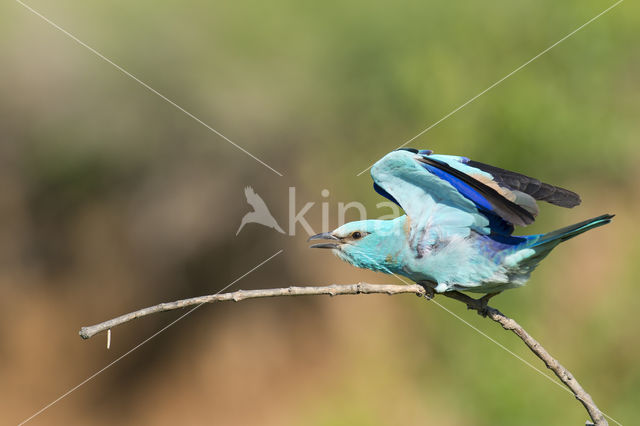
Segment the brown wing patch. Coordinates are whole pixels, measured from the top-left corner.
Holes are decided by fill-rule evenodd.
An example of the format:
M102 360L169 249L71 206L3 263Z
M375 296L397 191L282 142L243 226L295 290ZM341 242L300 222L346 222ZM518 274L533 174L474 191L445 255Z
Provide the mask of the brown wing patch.
M496 182L489 178L484 175L478 174L472 174L468 175L471 176L475 179L492 188L496 191L501 195L506 198L510 201L515 202L516 198L515 194L514 194L508 189L500 186Z
M570 208L580 204L581 200L579 195L566 189L545 183L537 179L528 176L476 161L470 160L467 165L484 171L492 175L494 180L501 185L509 187L510 189L520 191L529 195L537 200L545 201L558 206Z
M411 221L409 217L410 216L406 216L405 224L404 225L404 229L405 233L408 238L410 237L411 227Z

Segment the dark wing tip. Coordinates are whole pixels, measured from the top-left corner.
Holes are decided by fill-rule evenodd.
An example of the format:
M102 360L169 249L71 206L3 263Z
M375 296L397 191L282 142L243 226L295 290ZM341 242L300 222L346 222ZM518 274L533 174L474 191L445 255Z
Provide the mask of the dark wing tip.
M551 204L559 206L568 208L572 208L580 204L581 204L581 197L576 193L566 189L560 187L549 185L553 188L553 192L543 199L545 201Z
M572 191L556 186L542 182L538 179L480 162L470 160L467 164L491 174L496 182L501 186L526 193L537 200L544 201L557 206L569 208L575 207L581 203L581 199L579 195Z

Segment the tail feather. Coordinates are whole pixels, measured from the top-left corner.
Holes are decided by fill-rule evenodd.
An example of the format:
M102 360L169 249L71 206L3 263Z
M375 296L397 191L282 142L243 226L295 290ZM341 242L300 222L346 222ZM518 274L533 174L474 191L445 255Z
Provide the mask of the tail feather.
M588 220L545 234L527 237L527 242L522 246L522 249L532 249L526 256L518 260L518 266L523 269L527 275L560 243L576 236L591 229L610 223L614 215L607 214Z
M533 244L530 248L538 247L552 242L556 243L556 245L591 229L610 223L614 215L609 214L605 214L573 225L571 225L542 235L540 239Z

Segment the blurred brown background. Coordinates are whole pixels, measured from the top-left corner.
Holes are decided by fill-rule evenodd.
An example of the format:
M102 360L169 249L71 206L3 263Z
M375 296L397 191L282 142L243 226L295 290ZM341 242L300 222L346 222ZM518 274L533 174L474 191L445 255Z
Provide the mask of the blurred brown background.
M306 218L319 233L322 201L330 202L330 225L337 226L337 202L361 201L375 217L379 201L367 174L355 178L355 174L612 4L600 1L392 2L203 2L95 2L30 0L30 5L284 174L280 178L13 1L0 5L0 229L0 424L17 424L179 316L182 312L158 314L114 329L111 350L106 350L104 334L82 342L77 329L151 304L216 292L280 249L284 252L235 285L233 289L359 282L394 283L394 278L352 268L327 253L309 250L302 227L291 237L254 224L234 235L248 207L242 190L249 184L261 195L282 227L287 228L289 186L295 186L298 203L316 202ZM89 424L350 425L584 424L586 413L571 396L439 308L409 295L256 300L200 308L31 421L35 425ZM640 89L639 8L626 1L411 144L443 153L458 154L535 176L581 193L584 204L570 211L543 205L539 220L526 233L544 232L604 213L617 213L615 222L563 245L541 265L527 287L498 296L493 304L514 317L574 373L602 409L625 425L637 422L640 381L638 327L640 178L638 149ZM519 340L455 303L439 301L535 365L543 367Z

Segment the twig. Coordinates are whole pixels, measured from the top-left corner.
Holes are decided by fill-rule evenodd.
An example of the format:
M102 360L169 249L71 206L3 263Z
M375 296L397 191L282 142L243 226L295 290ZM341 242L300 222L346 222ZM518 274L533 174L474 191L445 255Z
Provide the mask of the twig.
M463 293L455 292L444 293L445 296L462 302L466 304L468 309L474 310L500 324L505 330L509 330L516 334L529 348L532 352L542 360L548 369L552 370L557 377L572 391L575 396L584 406L595 425L608 425L607 421L590 396L570 372L554 358L550 355L542 345L526 332L527 331L514 320L508 317L496 309L482 304L481 300L472 298Z
M412 293L421 296L429 296L424 287L418 284L408 285L380 285L364 283L357 284L282 288L247 290L241 290L228 293L209 295L159 304L132 312L92 326L82 327L79 333L83 339L87 339L98 333L108 330L132 320L156 313L184 308L190 306L217 302L232 301L236 302L248 299L287 296L324 295L336 296L343 295L374 294L384 294L391 295ZM549 354L544 347L532 337L514 320L506 316L496 309L488 306L479 299L474 299L462 293L456 292L450 292L443 295L467 304L468 309L474 310L500 324L505 330L509 330L516 334L572 392L585 408L596 426L609 424L590 396L568 370Z
M236 302L247 299L287 296L324 295L336 296L341 295L374 294L385 294L390 295L412 293L421 296L426 294L425 289L419 285L376 285L364 283L345 285L313 286L250 290L239 290L234 292L210 295L164 303L141 309L95 325L81 328L79 334L83 339L87 339L99 333L135 319L161 312L179 309L190 306L208 303L231 301Z

